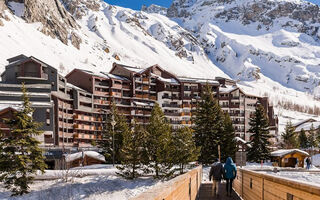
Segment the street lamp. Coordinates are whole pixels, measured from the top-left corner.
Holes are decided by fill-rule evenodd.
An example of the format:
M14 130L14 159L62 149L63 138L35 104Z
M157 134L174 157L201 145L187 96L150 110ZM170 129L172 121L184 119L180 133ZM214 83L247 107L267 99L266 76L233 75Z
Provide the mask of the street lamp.
M113 167L115 163L115 153L114 140L115 140L114 137L114 127L116 124L116 122L114 118L114 114L112 114L112 119L111 123L113 135L112 139L113 151Z

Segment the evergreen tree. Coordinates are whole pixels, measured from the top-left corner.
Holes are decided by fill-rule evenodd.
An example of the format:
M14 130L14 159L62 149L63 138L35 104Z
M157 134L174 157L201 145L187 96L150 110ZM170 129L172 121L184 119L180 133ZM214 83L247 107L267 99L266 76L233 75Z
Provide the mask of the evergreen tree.
M144 170L144 164L146 163L147 155L146 149L147 143L146 138L147 140L147 135L145 130L141 125L137 125L134 121L133 126L133 127L131 131L124 132L123 138L123 145L121 151L121 156L122 160L121 163L122 165L117 167L120 171L120 175L124 177L129 179L133 179L139 177Z
M22 110L14 113L12 119L6 120L6 123L10 129L10 133L8 136L4 135L1 135L0 144L0 179L4 184L6 189L10 189L13 195L22 195L29 192L29 186L33 181L34 177L33 176L38 170L43 173L46 166L42 152L42 151L39 147L40 142L36 139L34 137L42 134L41 128L41 124L34 121L32 115L34 111L31 107L25 86L26 85L22 84L22 90L23 94L22 96L23 106Z
M254 115L250 118L250 122L249 123L250 127L249 132L254 134L252 135L253 139L250 142L251 146L248 151L248 155L247 156L249 161L258 162L262 160L264 160L269 159L270 155L270 151L269 147L270 143L268 139L270 138L269 132L269 128L268 119L261 104L258 104L255 111Z
M299 134L299 144L301 149L305 149L308 148L308 140L305 132L304 129L301 129L301 130Z
M294 133L295 129L292 124L290 120L289 123L288 121L285 128L285 132L282 133L283 145L284 148L288 149L297 148L299 146L298 143L296 134L295 131Z
M317 147L318 144L316 138L316 137L315 129L312 123L308 136L307 137L308 143L308 147Z
M320 142L320 127L319 125L316 131L316 138L318 146L319 146Z
M181 174L182 174L185 167L189 162L196 161L199 155L200 149L199 147L196 147L195 142L193 136L192 129L191 129L187 127L183 127L179 129L173 134L173 138L172 140L174 148L174 152L173 156L174 160L174 164L179 165L179 169Z
M110 112L106 117L104 127L102 133L102 138L103 139L98 142L98 146L102 149L107 162L111 163L113 160L113 140L114 138L115 156L115 163L120 163L121 161L121 155L120 151L122 147L123 143L123 135L130 131L129 125L128 124L126 118L118 113L117 108L114 102L112 102ZM111 122L114 120L115 121L114 132L113 131Z
M214 99L211 87L207 84L204 88L201 96L201 100L198 104L197 109L195 113L196 117L193 119L195 124L194 128L195 132L195 137L196 145L201 148L200 152L199 161L205 164L209 164L213 163L216 158L218 158L218 145L221 144L221 138L224 131L224 118L223 113L217 100Z
M225 113L224 116L224 133L222 137L221 148L221 158L222 162L225 162L228 157L233 157L231 158L235 159L235 154L237 150L236 142L235 137L236 137L234 128L230 117L228 113Z
M149 169L155 173L155 178L165 178L171 176L173 172L171 169L173 165L173 156L172 158L173 150L171 132L171 127L167 121L164 114L161 109L159 105L156 103L151 113L149 124L147 126L148 137L147 141L148 145L147 147L149 162Z

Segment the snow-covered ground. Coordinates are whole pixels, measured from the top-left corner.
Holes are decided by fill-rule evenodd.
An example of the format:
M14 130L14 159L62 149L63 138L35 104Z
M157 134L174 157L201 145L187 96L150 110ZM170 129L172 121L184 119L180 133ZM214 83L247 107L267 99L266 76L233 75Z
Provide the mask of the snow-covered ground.
M117 169L109 165L95 165L86 167L74 168L70 171L60 170L47 170L45 174L39 178L49 177L47 178L60 177L62 179L50 180L39 180L34 182L31 186L31 193L18 197L10 197L10 192L0 186L0 199L3 200L7 199L28 200L76 200L80 199L87 200L91 199L96 200L103 199L125 200L135 196L145 191L155 185L161 183L160 181L156 181L151 177L145 177L134 180L127 180L117 175L116 174ZM68 182L63 181L65 180L66 173L69 173ZM70 176L82 176L80 177L72 177Z
M271 171L259 171L259 173L263 173L274 176L280 177L286 179L300 182L313 185L318 186L320 187L320 171L315 172L312 170L308 171L310 172L289 171L282 171L275 173Z

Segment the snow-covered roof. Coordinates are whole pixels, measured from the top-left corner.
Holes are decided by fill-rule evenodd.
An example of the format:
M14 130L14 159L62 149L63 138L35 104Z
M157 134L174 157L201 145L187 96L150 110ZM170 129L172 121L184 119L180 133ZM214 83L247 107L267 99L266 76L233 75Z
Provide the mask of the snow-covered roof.
M4 91L0 91L0 95L11 96L22 96L23 94L22 92ZM29 96L38 97L50 97L50 94L48 93L42 93L38 92L40 93L32 92L27 92L28 97Z
M219 82L215 80L211 79L196 78L184 77L179 77L179 80L183 82L187 82L202 83L217 84L219 84Z
M110 78L115 79L128 81L128 79L122 76L120 76L108 73L100 72Z
M23 103L22 101L0 101L0 107L11 107L13 108L18 107L16 108L22 107ZM53 105L53 103L51 102L31 102L31 106L34 107L52 107Z
M276 157L282 157L288 154L297 153L295 152L300 153L306 156L308 156L310 155L306 152L299 149L282 149L280 150L276 150L278 151L271 152L271 156Z
M0 111L5 110L3 109L11 108L17 110L21 110L22 108L22 106L21 105L7 104L0 104Z
M135 67L121 65L122 67L130 71L138 73L143 73L147 68L146 69Z
M133 102L135 105L142 106L149 106L149 104L147 103L139 102L135 101Z
M233 91L234 90L239 89L239 87L234 85L227 85L219 87L219 92L222 93L229 93Z
M75 90L86 91L70 83L66 83L66 85L67 87L77 89Z
M307 118L307 119L300 121L296 123L292 124L295 128L296 127L300 126L300 125L305 123L308 122L315 122L316 120L312 118Z
M66 162L71 162L80 158L87 156L95 159L98 160L105 162L106 162L105 157L97 152L93 151L86 151L82 152L79 152L71 154L66 154L65 157Z
M251 144L247 143L246 141L239 137L235 137L235 140L238 142L240 142L248 146L249 147L251 147Z
M93 76L95 76L108 79L110 78L114 79L123 80L128 80L127 78L120 76L104 72L95 72L88 70L78 69Z
M314 122L307 122L302 124L297 127L296 127L295 131L298 132L300 132L303 128L306 132L307 131L311 130L312 125L314 129L317 129L320 125L320 121L316 121Z

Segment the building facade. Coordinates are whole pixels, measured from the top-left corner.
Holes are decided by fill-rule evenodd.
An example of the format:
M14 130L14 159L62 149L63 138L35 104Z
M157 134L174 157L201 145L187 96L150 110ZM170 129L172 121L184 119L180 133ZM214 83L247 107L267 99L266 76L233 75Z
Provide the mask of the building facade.
M94 72L86 70L75 69L65 76L60 75L55 68L33 57L21 55L8 59L9 63L1 76L0 89L0 114L5 115L7 107L21 106L21 82L25 83L32 106L35 110L33 118L43 124L44 134L38 138L42 143L43 148L77 149L93 147L97 140L100 140L106 117L110 114L111 103L114 102L119 113L127 118L128 122L135 121L142 124L148 123L153 106L158 102L166 117L174 129L184 126L192 126L194 113L204 87L208 84L211 88L223 111L229 113L236 131L237 136L249 142L251 136L249 132L249 119L258 103L263 104L268 116L272 134L277 134L278 121L273 112L273 108L269 103L267 98L247 94L239 88L233 80L217 77L213 79L207 79L183 77L179 77L167 71L156 65L143 69L114 63L110 72Z

